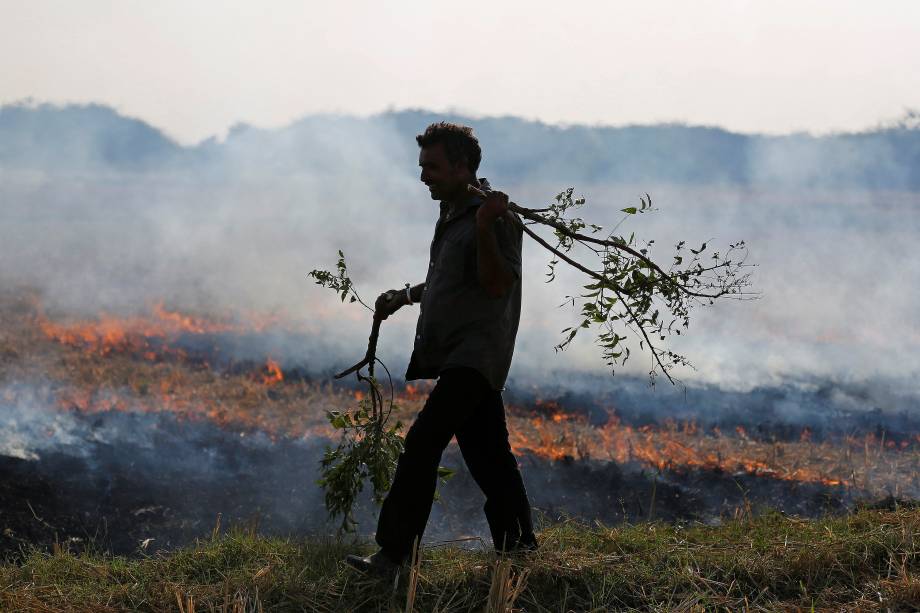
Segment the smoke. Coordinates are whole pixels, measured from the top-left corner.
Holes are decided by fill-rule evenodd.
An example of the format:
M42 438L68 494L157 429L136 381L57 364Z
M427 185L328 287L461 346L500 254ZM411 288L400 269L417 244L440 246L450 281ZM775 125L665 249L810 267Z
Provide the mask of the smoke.
M328 533L333 529L322 506L322 493L315 483L315 468L328 441L319 437L271 439L263 432L249 429L222 428L209 421L187 421L169 413L146 413L131 409L90 414L56 408L52 382L32 381L0 387L0 425L5 433L0 439L0 473L8 495L7 534L0 547L6 554L13 550L18 532L40 529L25 540L31 545L48 545L51 538L89 538L97 545L122 553L138 552L138 544L152 538L156 549L184 544L206 533L220 515L229 526L257 521L264 531L276 534ZM34 521L17 515L29 505L34 505ZM362 519L369 517L369 504L363 500ZM53 530L56 534L43 534L42 526Z
M437 207L417 180L415 135L434 117L420 112L394 113L364 120L331 116L310 117L277 131L237 125L226 138L185 149L105 109L76 107L5 108L1 125L19 127L2 152L0 251L2 284L38 287L48 311L64 316L139 312L154 302L199 313L277 313L289 324L301 346L285 350L285 368L354 361L361 355L370 315L357 305L345 305L306 278L312 268L333 268L337 250L344 250L359 290L368 303L381 291L423 280ZM888 129L862 136L760 138L678 126L615 129L558 129L507 118L467 121L479 132L485 153L481 174L524 206L543 206L570 183L589 199L584 217L610 227L620 221L620 210L648 191L659 210L627 221L622 230L656 242L652 252L667 262L678 239L718 249L743 238L748 244L759 301L726 303L698 311L689 334L673 343L697 368L677 373L689 383L743 390L809 376L840 382L885 378L909 389L920 368L917 306L920 302L920 268L910 254L920 231L910 145L920 136L908 129ZM605 372L589 335L561 355L553 351L560 330L578 319L576 311L558 305L579 291L580 277L564 271L553 285L542 283L547 255L532 241L525 242L524 310L512 375L519 379L546 377L559 370ZM398 374L409 356L415 313L407 309L386 321L379 352ZM642 375L650 369L650 358L634 347L634 356L620 374ZM624 183L622 166L632 167L639 182ZM35 112L56 130L35 131Z
M798 440L806 428L816 440L838 440L854 433L872 433L902 440L911 439L920 428L920 414L917 410L917 394L915 390L906 390L902 382L882 378L869 381L838 381L815 377L791 378L780 385L768 385L739 391L712 384L675 387L660 385L650 388L646 379L639 377L618 377L615 381L604 375L580 372L564 372L537 379L527 376L512 379L505 401L515 406L530 407L554 403L568 411L584 415L593 426L605 425L613 416L622 423L637 426L651 425L662 426L679 422L693 423L705 430L716 428L729 432L742 425L750 436L763 440Z

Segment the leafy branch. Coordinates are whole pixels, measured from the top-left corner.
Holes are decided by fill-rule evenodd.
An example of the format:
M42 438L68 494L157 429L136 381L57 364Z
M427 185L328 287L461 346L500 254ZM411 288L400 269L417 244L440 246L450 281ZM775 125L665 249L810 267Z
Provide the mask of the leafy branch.
M691 311L696 306L710 304L723 297L738 299L755 298L757 294L749 291L751 265L746 262L748 253L744 241L731 244L722 252L707 253L708 241L696 249L688 248L685 241L678 242L671 260L666 267L653 261L650 254L655 241L651 240L639 245L633 232L628 237L615 233L628 217L654 211L649 194L641 198L638 206L622 208L624 219L609 232L603 233L603 226L588 223L572 214L585 204L585 198L573 198L574 188L569 188L559 193L547 209L529 209L509 202L509 219L551 254L546 282L555 281L557 264L561 261L588 276L590 281L583 286L580 323L562 330L563 340L554 347L558 351L566 350L581 330L598 327L597 341L607 366L625 365L630 356L626 331L638 338L640 349L651 353L654 362L649 374L652 382L660 372L673 384L672 369L676 366L692 366L688 359L661 344L672 334L679 335L689 327ZM577 260L572 250L577 246L583 248L594 261L593 268ZM552 229L553 243L538 235L531 227L538 224ZM472 185L468 190L481 196L486 195ZM566 296L573 304L576 297Z
M331 519L341 517L339 532L352 532L357 524L353 516L354 505L366 481L371 481L373 500L379 505L392 484L398 458L403 449L402 425L400 421L387 425L391 414L398 407L394 401L394 385L388 368L375 356L381 321L375 314L365 356L360 362L335 375L336 380L354 373L358 381L366 385L367 392L360 398L357 408L351 411L329 411L326 416L331 426L341 431L340 443L333 449L328 447L320 463L320 477L318 483L324 491L324 502ZM336 292L342 301L356 302L373 311L359 296L349 275L343 252L339 251L335 274L324 270L313 270L309 274L318 285L329 288ZM386 373L389 385L389 397L385 400L382 388L374 373L378 362ZM438 476L442 483L452 477L454 471L439 466ZM365 366L368 370L366 377L361 371Z
M348 275L344 252L338 249L338 258L336 266L336 273L315 269L310 272L308 276L312 277L318 285L331 289L338 294L343 303L347 298L350 303L357 302L373 313L374 309L367 305L360 297L356 290L352 281Z

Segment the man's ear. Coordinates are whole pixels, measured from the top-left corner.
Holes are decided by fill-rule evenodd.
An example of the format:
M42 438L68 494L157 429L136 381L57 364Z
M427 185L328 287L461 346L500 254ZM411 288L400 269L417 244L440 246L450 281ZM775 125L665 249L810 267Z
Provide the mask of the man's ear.
M452 164L453 171L460 176L469 172L468 166L468 162L466 156L461 156L457 162Z

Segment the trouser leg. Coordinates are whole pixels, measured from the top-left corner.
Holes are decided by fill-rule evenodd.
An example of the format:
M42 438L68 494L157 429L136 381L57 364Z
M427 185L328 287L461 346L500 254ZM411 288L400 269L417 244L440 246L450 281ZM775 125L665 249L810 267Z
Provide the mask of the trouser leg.
M381 509L375 540L391 558L401 560L410 556L413 542L420 542L430 513L437 481L437 471L443 451L456 431L469 417L473 408L481 403L488 386L470 385L471 373L482 377L470 369L453 369L443 372L425 404L407 433L403 451L399 458L394 480Z
M509 443L503 403L500 392L489 390L483 401L474 411L473 415L457 430L456 434L462 455L473 477L486 496L484 509L496 550L512 550L524 546L536 546L536 541L532 523L531 510L521 474Z

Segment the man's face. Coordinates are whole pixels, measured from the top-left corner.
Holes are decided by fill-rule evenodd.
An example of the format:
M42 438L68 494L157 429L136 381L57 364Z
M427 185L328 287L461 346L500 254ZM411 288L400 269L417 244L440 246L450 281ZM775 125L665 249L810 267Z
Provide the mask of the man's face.
M431 199L445 201L454 199L460 195L470 181L472 175L466 166L466 161L462 159L455 164L451 164L447 157L443 143L438 143L421 149L419 156L419 165L421 169L420 180L429 187Z

